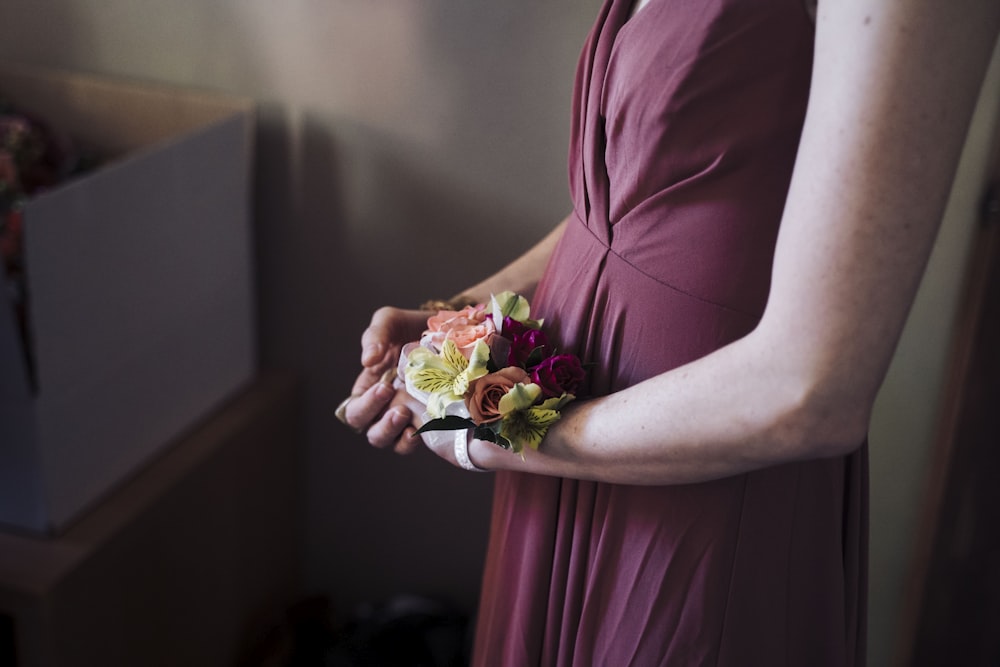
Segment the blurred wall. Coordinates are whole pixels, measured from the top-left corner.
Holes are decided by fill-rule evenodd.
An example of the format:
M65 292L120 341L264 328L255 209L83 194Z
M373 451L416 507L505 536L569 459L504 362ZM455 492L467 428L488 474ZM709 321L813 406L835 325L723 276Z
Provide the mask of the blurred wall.
M951 339L975 228L979 221L990 160L997 153L998 125L1000 118L1000 45L997 46L983 87L940 232L923 281L891 367L879 395L870 433L871 497L870 602L870 665L889 665L909 580L911 551L921 529L924 490L932 471L927 468L938 435L939 408L951 355Z
M373 307L386 303L411 306L429 297L446 296L495 269L545 233L569 209L565 172L572 73L599 1L491 2L484 0L232 0L153 2L146 0L5 0L0 9L0 58L251 95L259 103L256 203L262 363L297 370L306 381L307 464L302 472L306 592L329 592L342 610L401 591L443 594L469 608L474 604L488 516L490 476L461 474L422 454L404 458L372 450L334 421L332 409L349 390L359 355L357 339ZM968 186L956 200L946 234L883 396L872 434L872 654L880 657L890 645L912 538L952 312L968 241L968 216L984 160L974 149L962 174ZM980 149L996 110L983 116L972 144Z
M306 384L306 465L303 470L305 592L329 591L340 611L399 592L440 594L473 608L485 546L491 476L462 474L423 452L406 458L375 450L335 421L332 410L350 390L360 355L359 337L373 309L382 304L415 305L428 298L448 296L495 270L543 235L569 211L566 164L572 82L577 56L597 9L598 1L507 2L434 0L177 0L169 3L128 0L5 0L0 6L0 58L253 96L259 103L256 186L260 344L263 365L297 370Z

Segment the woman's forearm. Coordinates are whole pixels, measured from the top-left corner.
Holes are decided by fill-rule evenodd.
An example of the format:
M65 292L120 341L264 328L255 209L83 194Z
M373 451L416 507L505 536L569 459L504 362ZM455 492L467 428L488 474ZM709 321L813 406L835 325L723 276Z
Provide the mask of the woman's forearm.
M616 482L655 484L698 482L786 462L845 454L863 441L876 393L883 379L933 245L983 75L1000 31L1000 6L993 0L962 0L954 6L926 0L905 5L864 0L820 4L813 89L777 244L769 302L759 325L751 334L701 359L611 395L571 406L542 442L539 452L527 451L524 460L477 440L470 448L471 459L479 466Z
M845 453L863 442L871 407L864 398L845 391L836 396L824 388L827 384L781 360L781 353L760 330L704 358L611 395L570 406L546 436L539 451L526 450L523 460L486 442L475 441L470 448L471 457L480 466L491 469L509 469L576 478L635 484L670 484L706 481L790 461Z

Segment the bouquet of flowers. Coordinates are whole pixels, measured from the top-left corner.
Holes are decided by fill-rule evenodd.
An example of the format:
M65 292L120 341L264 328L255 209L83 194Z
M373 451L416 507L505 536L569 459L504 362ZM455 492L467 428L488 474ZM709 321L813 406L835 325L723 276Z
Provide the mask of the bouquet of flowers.
M525 446L537 449L549 427L559 419L562 408L574 398L585 377L581 361L574 355L556 353L541 328L543 321L530 319L530 305L524 297L509 291L491 298L490 303L466 307L460 311L439 311L428 319L428 327L419 341L406 345L402 351L399 369L408 393L426 406L425 423L418 432L473 428L475 438L489 441L516 453L522 453Z

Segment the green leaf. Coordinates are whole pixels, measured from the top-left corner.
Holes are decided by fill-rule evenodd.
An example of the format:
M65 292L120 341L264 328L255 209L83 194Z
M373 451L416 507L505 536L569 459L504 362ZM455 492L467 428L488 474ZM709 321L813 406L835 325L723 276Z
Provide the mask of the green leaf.
M496 439L497 437L496 444L506 450L511 450L517 453L520 449L515 448L512 442L497 432Z
M544 409L559 411L569 403L573 401L576 397L572 394L564 393L559 397L553 397L541 402L537 407Z
M526 322L530 315L530 305L526 298L511 291L505 291L491 297L491 303L486 312L492 314L500 320L504 317L510 317L520 322Z
M473 436L477 439L488 441L493 443L504 449L511 449L511 443L497 432L495 424L483 424L474 428Z
M526 360L524 366L526 369L535 367L545 359L544 352L545 351L543 346L538 346L531 351Z
M485 425L479 425L474 428L473 434L473 438L496 443L496 432L492 429Z
M445 417L431 420L422 425L415 433L419 434L430 431L447 430L457 430L475 427L475 423L471 420L466 418L455 416L447 416Z

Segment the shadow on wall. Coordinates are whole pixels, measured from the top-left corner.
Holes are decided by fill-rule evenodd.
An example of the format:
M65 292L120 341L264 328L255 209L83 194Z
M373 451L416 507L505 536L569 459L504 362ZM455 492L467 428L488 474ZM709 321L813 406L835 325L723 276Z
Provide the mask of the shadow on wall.
M4 7L0 53L28 62L251 95L259 104L255 175L255 221L261 363L297 371L304 380L305 459L301 485L305 510L300 522L305 556L303 592L330 592L336 612L348 613L360 602L385 600L398 593L434 594L471 610L477 595L487 527L491 479L454 470L425 452L404 458L372 449L334 420L333 408L349 390L358 367L359 337L374 307L387 303L404 306L450 295L495 270L547 232L568 211L565 164L573 67L599 2L495 3L440 0L332 3L182 0L169 4L129 0L84 3L73 0L47 0Z
M258 159L258 237L261 266L261 326L264 362L299 369L307 379L307 441L305 548L309 591L329 591L339 612L347 613L362 601L378 602L402 592L444 597L471 611L476 601L488 522L492 479L456 471L424 452L405 458L372 449L334 420L333 407L348 393L358 368L359 337L373 309L385 303L404 306L450 295L496 270L548 231L568 210L565 164L573 70L577 54L594 13L566 3L531 8L493 3L429 2L417 9L397 3L389 11L408 15L408 26L394 20L387 32L407 48L360 46L355 58L332 65L331 86L341 84L349 102L264 108L261 115L261 143ZM552 27L570 24L578 30L553 46ZM378 88L386 84L402 86L390 92Z
M268 102L269 91L262 91L260 104L256 165L256 235L260 302L259 325L262 364L295 369L305 378L306 465L303 471L305 593L329 592L335 617L349 616L360 603L378 603L404 592L446 599L469 611L475 606L484 549L492 480L455 471L424 452L405 458L373 449L333 419L333 408L349 391L358 367L359 337L373 309L385 303L407 306L433 296L446 296L497 268L534 240L510 229L524 228L528 215L503 201L490 201L468 172L441 155L448 131L428 142L430 121L443 127L470 126L459 108L433 106L430 112L414 100L415 129L393 124L392 110L382 109L366 119L357 111L372 100L400 104L371 90L343 106L291 101ZM250 50L242 66L244 80L267 79L275 64L257 62L267 54ZM436 75L455 76L458 57ZM436 109L442 118L420 118ZM351 82L378 87L379 80ZM259 64L262 75L247 72ZM549 221L540 221L540 237Z
M365 128L340 126L339 143L326 125L307 116L295 130L262 123L257 179L282 185L258 189L260 275L262 280L261 329L264 341L281 341L280 349L264 349L264 363L298 368L307 379L306 410L309 456L304 483L307 494L305 543L313 568L307 579L312 586L332 592L334 605L351 608L359 602L377 602L399 593L431 594L452 600L469 610L475 605L486 535L492 479L455 470L423 451L406 458L373 449L335 420L332 409L349 390L358 368L359 337L373 309L382 303L415 304L429 296L450 295L457 287L499 266L523 241L514 236L462 232L461 221L479 218L487 229L504 229L504 221L515 212L452 189L426 170L394 153L386 138ZM367 182L372 191L352 194L361 201L350 202L341 187L349 181ZM283 163L297 178L270 181ZM345 208L358 207L347 229Z

